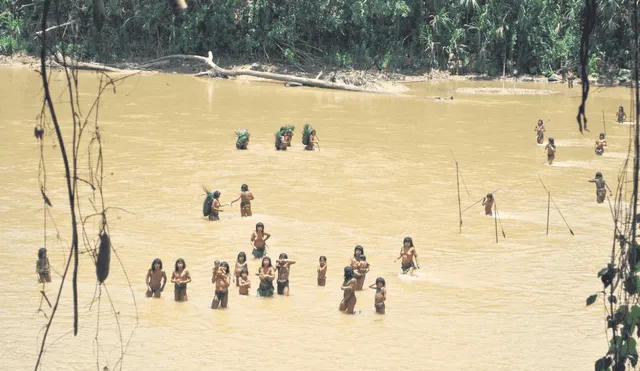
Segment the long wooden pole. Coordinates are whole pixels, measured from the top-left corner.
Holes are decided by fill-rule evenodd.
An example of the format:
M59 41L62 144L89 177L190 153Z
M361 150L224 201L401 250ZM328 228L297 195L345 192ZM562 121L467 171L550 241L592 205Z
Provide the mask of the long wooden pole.
M548 236L549 229L550 211L550 205L551 199L550 192L548 192L548 205L547 216L546 233Z
M459 209L459 232L461 235L462 231L461 232L462 225L462 213L461 204L460 191L459 172L459 168L457 160L456 162L456 167L457 187L457 193Z
M496 243L498 243L498 235L497 218L497 208L495 202L494 203L494 217L495 231Z

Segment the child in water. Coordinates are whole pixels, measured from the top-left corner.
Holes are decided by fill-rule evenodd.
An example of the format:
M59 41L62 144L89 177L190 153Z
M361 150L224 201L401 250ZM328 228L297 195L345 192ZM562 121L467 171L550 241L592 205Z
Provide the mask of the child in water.
M43 247L38 250L38 259L36 263L36 272L38 275L38 283L50 283L51 281L50 268L50 264L47 255L46 249Z
M146 278L146 282L148 289L146 293L146 297L150 297L161 298L161 292L163 291L167 281L166 273L162 269L162 262L159 258L155 258L152 263L151 269L149 269Z
M616 113L616 119L618 123L622 123L624 122L626 117L626 112L625 114L623 106L619 106L618 110Z
M251 287L251 283L249 279L248 278L248 273L247 269L242 269L241 274L237 281L239 282L239 295L249 295L249 290Z
M548 161L549 165L552 165L555 158L555 154L557 150L554 139L553 137L549 137L548 142L548 143L545 148L545 151L547 154Z
M606 189L609 189L609 190L611 194L611 191L605 181L601 172L597 172L594 176L596 177L588 181L596 184L596 199L598 204L603 203L606 197Z
M493 216L492 215L492 209L494 204L494 200L493 195L490 193L483 199L482 204L485 208L485 215Z
M364 254L362 254L357 257L358 262L357 269L354 270L356 281L356 291L361 291L363 288L366 275L369 271L370 267L368 263Z
M375 310L376 308L376 313L381 314L385 314L386 289L386 283L384 279L380 277L376 279L375 284L370 285L369 288L376 289L375 299L374 304Z
M246 255L244 252L240 252L237 257L237 261L236 263L234 273L235 271L236 284L237 288L239 285L239 279L243 270L248 271L247 263L246 259Z
M602 155L604 152L604 147L608 145L607 144L604 133L600 133L599 138L595 143L596 147L595 148L595 154L598 155Z
M543 144L544 138L544 134L545 130L544 123L542 119L539 119L535 128L534 127L534 131L536 131L537 136L537 140L536 138L538 144Z
M326 282L327 262L327 258L324 256L320 256L319 261L319 266L317 269L318 276L317 279L318 286L325 286Z
M273 285L273 281L275 278L275 274L270 257L263 257L261 266L256 274L260 280L259 287L257 291L258 295L262 297L269 297L273 296L274 289Z

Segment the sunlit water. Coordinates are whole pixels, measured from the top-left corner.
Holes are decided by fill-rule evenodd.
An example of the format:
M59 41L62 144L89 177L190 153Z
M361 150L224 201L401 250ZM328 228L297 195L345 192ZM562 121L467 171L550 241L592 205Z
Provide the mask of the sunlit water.
M612 234L609 206L595 203L595 186L586 181L600 170L612 187L626 155L629 127L612 123L617 105L630 105L627 89L593 89L587 105L590 133L579 134L575 120L581 89L557 85L521 84L525 87L560 90L554 96L488 96L451 93L459 86L502 86L491 83L412 84L404 96L373 95L303 88L287 88L278 84L241 81L210 81L177 75L134 76L105 97L100 112L106 175L104 190L107 204L129 211L109 210L112 241L131 281L133 294L114 255L107 287L122 328L125 346L136 322L135 296L139 321L124 358L124 369L255 369L266 365L283 369L397 369L548 370L591 369L594 361L606 352L602 306L585 308L585 298L601 288L595 273L607 263ZM34 270L37 250L43 243L43 212L38 183L38 145L32 134L40 106L40 76L26 69L0 69L0 169L1 291L0 369L29 369L34 366L45 317L36 313L41 300ZM121 350L114 314L103 289L100 305L89 306L96 290L94 267L86 253L80 257L80 325L78 337L72 337L71 288L67 282L44 359L44 369L91 369L116 366ZM291 297L255 298L257 261L249 261L253 285L250 297L240 297L232 286L228 310L209 310L214 288L209 279L214 260L225 260L233 266L238 251L250 252L249 238L259 220L272 235L269 254L274 257L285 251L296 262L290 275ZM50 135L46 138L47 187L61 241L49 219L46 244L55 273L45 292L54 301L70 240L68 208L60 155ZM359 316L340 314L342 271L357 244L362 244L371 267L366 286L383 276L388 286L387 315L374 315L374 290L357 292ZM192 277L188 303L175 303L170 282L160 300L145 299L144 278L153 258L161 257L168 276L177 257L185 258ZM241 219L238 205L222 213L220 223L210 223L202 218L203 185L221 191L223 203L235 198L245 182L255 195L253 218ZM462 235L459 231L454 151L464 182L459 185L463 210L494 189L501 220L497 244L495 218L485 217L480 203L463 213ZM421 269L416 277L400 277L396 258L404 236L412 236L419 254ZM534 126L538 118L548 120L546 137L555 136L558 147L554 166L545 165L544 147L535 145ZM286 123L296 125L293 147L287 152L275 152L273 132ZM317 128L321 151L303 152L300 134L305 121ZM538 178L542 178L576 236L572 236L558 212L551 210L549 232L546 236L547 195ZM602 109L606 110L608 146L604 156L594 156L593 143L603 129ZM329 267L327 287L316 287L316 269L319 255L327 255ZM64 126L69 124L60 75L55 75L55 97ZM236 151L234 129L248 128L252 136L248 151ZM86 104L96 90L91 74L80 75ZM434 102L437 95L454 95L455 101ZM90 190L80 182L79 191L86 201Z

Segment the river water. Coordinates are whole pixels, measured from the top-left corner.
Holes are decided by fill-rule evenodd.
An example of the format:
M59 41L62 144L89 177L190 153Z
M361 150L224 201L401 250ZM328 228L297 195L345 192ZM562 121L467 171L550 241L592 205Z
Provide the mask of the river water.
M182 75L158 74L130 78L105 96L99 113L106 175L104 187L107 206L123 208L108 211L112 240L124 270L113 255L110 277L99 301L90 306L96 292L94 267L88 254L80 255L79 335L72 337L71 287L67 282L44 356L43 369L115 369L123 347L128 344L123 369L252 369L268 366L283 369L362 369L585 370L607 350L602 305L585 308L585 298L602 287L595 275L609 260L612 233L609 206L595 203L595 186L586 181L600 170L612 188L626 154L629 126L613 124L614 111L622 103L629 112L629 91L623 88L593 89L587 107L591 133L579 134L575 120L581 88L567 89L566 85L522 84L518 87L559 90L553 96L504 96L455 94L457 87L502 86L498 83L419 83L399 97L288 87L277 84L236 80L203 80ZM0 68L0 168L1 291L0 350L1 369L32 369L46 320L39 309L40 288L33 270L38 248L43 246L43 208L38 186L38 145L32 134L40 106L40 76L25 68ZM286 252L293 261L290 298L257 299L255 276L250 297L240 297L232 286L228 310L209 310L214 288L209 277L214 260L225 260L232 266L239 251L250 253L249 237L260 220L271 234L270 256ZM47 223L47 247L54 272L45 292L54 301L70 240L68 209L60 156L50 132L45 141L48 195L54 205ZM357 244L363 245L372 268L365 285L383 276L388 288L387 315L374 314L374 290L359 291L355 317L338 313L342 271ZM160 300L145 299L145 275L155 257L162 258L169 277L176 258L185 258L192 280L187 303L175 303L170 282ZM236 198L244 182L254 194L253 217L242 219L236 204L215 224L202 218L203 185L222 191L222 203ZM480 203L463 214L462 235L459 230L454 152L461 170L461 207L466 208L494 189L501 219L499 244L495 240L495 219L484 216ZM422 266L414 280L398 276L400 263L393 263L405 236L413 237ZM542 147L535 144L534 125L539 117L547 121L547 136L555 137L558 148L555 165L546 165ZM273 133L285 123L296 125L293 147L284 153L273 150ZM303 152L300 134L305 121L317 128L321 151ZM551 209L549 235L545 234L548 198L538 178L543 180L576 236L572 236L559 214ZM593 143L602 128L602 110L606 110L608 149L602 157L594 156ZM69 125L60 75L54 75L54 96L63 125ZM96 90L94 74L82 73L82 101L88 104ZM236 151L234 129L248 128L252 136L248 151ZM318 256L328 256L328 286L316 287ZM80 182L85 215L91 190ZM436 95L456 97L454 101L433 101ZM250 259L251 276L259 261Z

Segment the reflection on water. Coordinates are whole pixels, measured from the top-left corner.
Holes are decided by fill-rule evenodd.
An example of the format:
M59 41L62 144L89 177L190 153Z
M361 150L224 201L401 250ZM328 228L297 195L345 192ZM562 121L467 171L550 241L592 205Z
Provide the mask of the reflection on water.
M409 96L395 97L301 88L291 89L278 84L223 80L209 81L171 75L134 76L105 99L101 114L108 205L123 207L130 213L113 211L110 223L113 242L131 280L140 319L124 362L124 369L147 369L151 363L167 368L208 369L217 366L250 369L275 358L282 369L396 369L409 362L416 368L495 370L589 369L603 351L602 314L597 308L584 308L584 298L599 288L595 276L609 255L611 225L609 208L595 203L594 186L586 181L598 170L612 183L626 153L628 126L607 125L607 149L603 157L594 156L592 144L599 132L579 134L575 120L579 90L557 85L521 85L560 91L552 96L457 96L449 103L424 99L465 87L501 85L465 83L412 84ZM33 270L37 250L43 243L43 216L37 181L38 149L31 133L39 107L39 77L28 70L0 69L2 88L0 212L3 241L1 273L12 280L2 280L2 360L23 370L35 364L35 345L45 320L36 313L40 293ZM285 252L298 263L291 268L291 297L255 298L256 279L250 297L240 297L231 289L228 311L209 310L214 289L209 278L214 259L233 263L238 251L250 252L249 238L259 220L272 235L270 256ZM47 347L45 369L89 369L95 366L98 305L88 308L96 287L90 257L81 255L80 334L75 338L67 334L72 322L69 284L49 339L61 339ZM366 286L383 276L388 286L387 315L374 315L374 289L357 293L359 316L343 316L339 312L341 274L356 244L362 244L371 267ZM51 211L63 241L49 221L47 245L53 269L61 272L69 238L62 167L51 137L46 137L48 186L54 207ZM153 258L160 257L168 274L177 258L184 257L192 276L188 303L174 303L170 283L160 300L145 300L144 278ZM222 213L222 222L211 223L201 219L202 185L222 191L222 203L235 198L245 182L255 195L253 219L242 219L236 206ZM462 214L463 226L459 235L454 151L470 193L461 192L463 209L498 187L504 187L496 196L506 237L495 244L495 218L485 217L480 204ZM113 265L107 284L126 338L136 323L132 298L122 269ZM112 309L103 296L100 306L100 354L110 368L116 364L120 350ZM414 239L422 266L416 278L399 277L399 263L393 262L406 235ZM596 116L628 102L628 90L613 88L591 94L588 114ZM554 166L547 166L542 148L536 145L533 127L539 117L552 118L544 137L555 136L559 147ZM547 196L537 177L541 177L576 235L572 238L560 216L551 212L550 235L545 235ZM274 132L284 124L296 125L293 147L287 152L274 151ZM311 153L302 150L301 131L305 121L317 128L322 150ZM252 133L248 152L235 150L234 130L245 126ZM328 257L327 287L317 288L315 271L320 254ZM94 91L89 73L81 75L86 95ZM60 276L55 274L47 295L53 299ZM249 261L250 272L256 272L258 261Z

